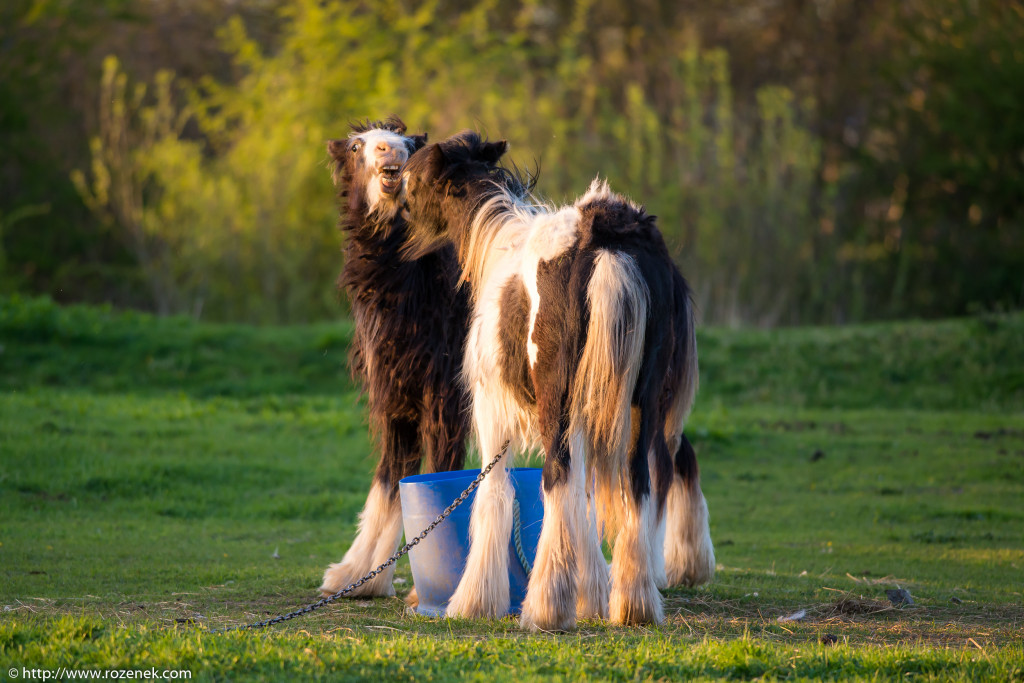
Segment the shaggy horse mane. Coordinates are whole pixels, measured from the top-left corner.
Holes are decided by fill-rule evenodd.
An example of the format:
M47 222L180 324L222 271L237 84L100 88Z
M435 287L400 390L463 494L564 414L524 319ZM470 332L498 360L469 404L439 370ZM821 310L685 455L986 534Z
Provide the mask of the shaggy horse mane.
M372 130L377 129L387 130L401 135L405 135L407 128L406 124L396 115L391 115L385 119L375 121L370 119L350 121L349 123L351 131L348 137L354 137Z

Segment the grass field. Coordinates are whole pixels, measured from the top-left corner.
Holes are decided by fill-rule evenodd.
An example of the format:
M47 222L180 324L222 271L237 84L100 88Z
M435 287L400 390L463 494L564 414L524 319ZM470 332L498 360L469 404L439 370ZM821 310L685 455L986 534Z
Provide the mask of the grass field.
M194 680L674 680L679 679L1024 680L1024 315L990 316L946 322L756 331L703 330L700 335L702 386L688 432L698 451L719 566L714 584L666 593L666 623L658 628L623 629L586 621L572 634L524 635L511 619L480 622L410 617L399 599L344 601L267 631L216 635L206 630L263 618L312 602L326 563L339 559L350 542L373 467L359 396L344 367L349 323L286 328L218 326L89 308L60 308L45 300L0 299L0 673L21 681L31 669L188 669ZM908 589L916 604L896 608L885 596L893 588ZM396 587L401 595L412 585L407 562L401 562ZM803 609L801 621L778 621Z

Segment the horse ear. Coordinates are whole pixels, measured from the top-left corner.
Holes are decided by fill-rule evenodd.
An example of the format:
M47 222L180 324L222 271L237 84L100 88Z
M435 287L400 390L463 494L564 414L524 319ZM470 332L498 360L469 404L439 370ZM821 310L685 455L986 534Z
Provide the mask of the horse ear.
M327 145L327 149L332 158L336 160L340 160L344 158L347 147L347 140L341 140L333 139L328 141Z
M422 148L427 144L428 136L425 132L424 134L410 136L409 140L410 140L412 148L409 152L414 152Z
M416 153L426 155L426 161L425 165L427 178L434 179L439 178L449 163L449 161L440 145L435 143L424 148L423 151Z
M496 142L485 142L481 144L480 151L480 158L485 161L492 164L496 164L507 150L508 144L506 140L500 140Z

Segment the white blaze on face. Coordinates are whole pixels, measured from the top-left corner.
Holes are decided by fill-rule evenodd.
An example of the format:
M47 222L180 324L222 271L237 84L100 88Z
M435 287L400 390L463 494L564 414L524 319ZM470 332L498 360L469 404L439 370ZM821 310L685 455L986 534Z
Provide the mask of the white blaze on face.
M362 153L368 179L367 184L367 214L376 211L382 199L393 200L394 192L390 194L382 187L382 182L390 182L381 175L381 172L397 165L394 182L401 183L401 178L398 174L409 155L405 137L395 132L381 129L373 129L366 132L350 136L351 143L357 143L361 145L358 151Z

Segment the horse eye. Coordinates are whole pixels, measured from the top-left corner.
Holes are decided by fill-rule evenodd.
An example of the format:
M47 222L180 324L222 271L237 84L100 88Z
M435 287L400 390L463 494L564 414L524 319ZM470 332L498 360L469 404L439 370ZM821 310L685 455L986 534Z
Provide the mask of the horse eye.
M354 143L351 148L352 153L353 152L358 152L360 147L360 143Z

